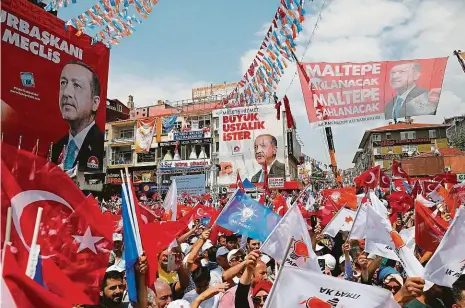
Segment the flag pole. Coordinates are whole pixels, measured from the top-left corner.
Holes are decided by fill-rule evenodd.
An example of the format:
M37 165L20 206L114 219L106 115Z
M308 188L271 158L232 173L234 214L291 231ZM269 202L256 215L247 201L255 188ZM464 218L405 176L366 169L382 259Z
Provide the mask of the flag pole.
M21 149L22 137L22 135L20 135L19 138L18 149Z
M35 272L35 268L31 269L32 264L34 260L36 252L37 241L39 232L41 218L43 210L43 208L39 206L37 213L33 236L30 248L28 260L26 270L26 275L30 277L31 278L33 278Z
M4 260L6 247L10 241L11 233L11 229L12 213L12 209L10 205L7 210L7 217L6 222L5 237L4 244L2 254L2 264L4 264Z
M137 244L140 250L139 255L140 257L143 253L142 242L141 242L139 226L136 213L135 206L134 197L133 195L132 184L128 170L128 167L125 167L126 179L128 184L127 189L129 194L131 215L133 216L134 223L135 233Z
M36 155L38 154L39 140L40 139L36 139L36 142L35 153L32 153Z
M271 301L273 297L274 292L275 294L276 285L282 272L284 268L284 264L288 256L290 248L294 240L294 237L290 237L287 244L285 251L285 255L284 253L285 258L282 262L281 266L280 266L277 274L271 289L268 296L268 300L265 303L265 308L268 308Z

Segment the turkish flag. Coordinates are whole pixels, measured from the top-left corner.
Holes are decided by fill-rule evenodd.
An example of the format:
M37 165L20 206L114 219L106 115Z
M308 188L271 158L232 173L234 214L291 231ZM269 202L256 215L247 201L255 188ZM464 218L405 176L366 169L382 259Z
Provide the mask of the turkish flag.
M421 248L427 251L434 252L438 246L442 239L450 224L437 215L433 215L432 211L417 201L415 205L415 240L417 245Z
M391 183L391 179L384 173L386 172L380 171L380 181L379 186L382 188L390 188Z
M109 254L112 248L112 234L117 225L113 216L103 215L96 201L93 197L86 198L72 180L60 168L40 157L2 143L2 159L1 163L2 179L2 216L6 211L7 206L11 204L13 220L11 234L12 245L18 249L18 262L21 267L25 268L30 247L38 207L42 207L43 211L37 244L41 247L41 257L43 261L43 278L50 291L64 299L77 304L93 304L98 303L101 279L108 264ZM34 177L30 177L30 167L34 162L36 166ZM10 171L13 166L17 167L14 176Z
M140 203L139 204L139 208L141 216L141 219L145 224L153 222L158 220L159 217L149 208L146 206ZM178 211L179 213L179 210Z
M407 179L407 180L410 185L410 177L407 173L402 167L402 163L395 160L393 160L392 165L392 174L393 178L400 178Z
M438 182L432 181L423 181L423 193L425 196L435 190L435 189L439 184Z
M453 173L445 173L443 174L439 174L435 175L432 179L434 181L440 182L442 181L445 183L449 183L454 184L454 185L458 183L457 179L457 175Z
M237 177L236 181L237 187L238 188L243 192L245 192L245 191L242 180L241 179L240 174L241 173L237 172Z
M378 184L378 180L380 173L380 166L376 166L376 167L370 169L361 174L357 177L354 178L354 181L357 187L362 187L375 188Z
M415 197L419 194L423 194L423 190L422 186L419 181L416 181L414 185L410 194L412 198L417 198Z
M397 212L401 212L403 216L408 210L414 207L414 201L410 195L403 191L399 191L395 192L391 192L391 194L387 195L386 198L389 202L391 206L392 212L390 219L391 223L393 223L397 218Z
M288 208L287 203L284 197L280 194L279 194L273 199L272 204L273 202L273 211L279 215L282 216L287 212Z

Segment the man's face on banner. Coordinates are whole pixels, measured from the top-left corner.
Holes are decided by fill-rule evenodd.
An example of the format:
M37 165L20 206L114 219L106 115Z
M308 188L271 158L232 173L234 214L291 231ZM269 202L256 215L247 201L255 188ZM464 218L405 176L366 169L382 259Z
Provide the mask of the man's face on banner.
M269 136L260 136L255 139L254 147L256 162L261 165L265 165L265 160L267 164L271 164L276 156L277 150L276 146L272 143L272 138Z
M76 121L83 120L91 116L92 112L97 110L99 104L99 100L94 98L92 91L93 77L92 72L80 65L74 64L68 64L63 69L60 78L59 106L63 117L66 121Z
M419 67L416 67L414 63L404 63L406 64L401 64L393 66L390 73L390 83L393 89L397 91L401 90L405 90L410 87L414 86L420 75Z

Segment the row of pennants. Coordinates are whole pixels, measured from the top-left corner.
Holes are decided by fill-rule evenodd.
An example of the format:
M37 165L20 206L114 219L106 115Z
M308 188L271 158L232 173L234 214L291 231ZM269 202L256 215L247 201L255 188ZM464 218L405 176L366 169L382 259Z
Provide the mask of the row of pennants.
M264 102L272 97L272 93L276 91L279 82L288 64L296 59L294 53L296 49L295 39L303 29L302 24L305 18L304 0L281 0L267 33L254 59L236 88L231 92L225 101L231 106L240 106ZM71 26L77 29L78 36L91 30L100 30L92 38L93 43L100 41L109 47L119 44L121 39L130 35L135 31L137 24L141 24L142 20L129 12L130 7L134 8L141 17L146 19L152 11L158 0L101 0L96 4L78 16L66 22L66 27ZM51 0L45 9L49 11L69 6L70 0ZM71 0L75 4L77 0Z

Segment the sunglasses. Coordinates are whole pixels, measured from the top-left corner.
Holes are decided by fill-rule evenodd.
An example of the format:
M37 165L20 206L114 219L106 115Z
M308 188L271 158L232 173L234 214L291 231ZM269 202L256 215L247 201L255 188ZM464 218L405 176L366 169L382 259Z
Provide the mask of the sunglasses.
M257 304L261 303L261 302L265 303L267 299L268 295L263 295L265 296L256 296L253 298L253 302Z

